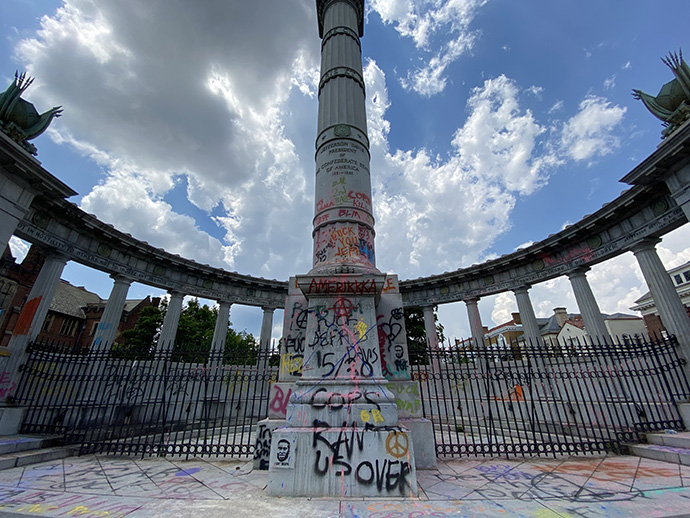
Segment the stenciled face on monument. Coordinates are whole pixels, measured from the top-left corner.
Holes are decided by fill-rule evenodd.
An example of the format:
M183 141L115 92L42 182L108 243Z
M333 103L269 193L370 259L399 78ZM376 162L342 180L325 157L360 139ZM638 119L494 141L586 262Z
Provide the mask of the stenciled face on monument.
M290 442L284 439L282 439L278 442L277 449L277 458L279 462L284 462L288 459L290 451Z

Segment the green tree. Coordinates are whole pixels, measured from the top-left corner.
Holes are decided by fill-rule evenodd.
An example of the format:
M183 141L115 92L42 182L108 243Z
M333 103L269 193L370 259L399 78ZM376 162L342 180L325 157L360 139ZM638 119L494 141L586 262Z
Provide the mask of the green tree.
M173 361L179 361L191 363L206 363L211 348L215 324L218 313L216 308L210 308L206 305L200 305L198 299L194 298L190 300L181 312L172 355Z
M258 343L254 336L246 331L237 332L229 327L226 337L223 359L223 364L238 365L252 365L256 363L258 356Z
M115 343L111 351L112 356L118 358L123 358L135 360L145 360L151 358L156 345L155 339L162 325L166 307L163 303L160 307L151 306L143 308L140 313L135 328L122 332L119 343Z
M422 308L416 307L405 308L405 324L407 335L408 352L410 363L414 365L425 365L429 363L428 345L424 321L424 316ZM438 321L437 306L433 306L433 312L439 344L445 341L444 328L442 324Z
M197 299L191 299L181 312L175 339L172 349L172 361L195 363L204 363L209 359L218 312L216 308L210 308L206 305L201 305ZM134 328L121 334L121 344L115 344L111 352L113 357L137 360L146 360L152 358L157 345L157 340L167 309L167 305L164 300L158 308L148 307L143 309ZM228 327L223 356L223 364L248 365L256 363L258 356L258 343L252 334L245 331L238 332Z

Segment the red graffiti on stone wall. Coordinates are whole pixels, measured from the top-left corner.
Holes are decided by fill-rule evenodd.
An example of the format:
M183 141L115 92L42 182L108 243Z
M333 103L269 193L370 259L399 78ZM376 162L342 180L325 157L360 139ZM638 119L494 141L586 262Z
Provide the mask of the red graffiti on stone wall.
M40 296L28 301L24 306L21 312L14 330L14 335L26 335L29 331L35 315L42 298L41 296Z

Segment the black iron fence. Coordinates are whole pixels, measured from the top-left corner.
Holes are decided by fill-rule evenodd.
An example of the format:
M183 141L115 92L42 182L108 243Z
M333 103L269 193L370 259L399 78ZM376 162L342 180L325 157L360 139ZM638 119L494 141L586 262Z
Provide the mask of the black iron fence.
M198 350L177 347L171 350L148 351L143 354L124 354L107 350L88 353L64 352L60 347L35 344L30 347L29 359L24 367L15 404L28 408L21 431L25 433L61 434L68 443L81 445L80 453L94 452L151 455L251 455L254 447L252 436L257 421L267 416L269 383L277 378L278 355L273 351L258 351Z
M683 369L686 360L678 357L676 340L624 340L612 342L573 341L566 343L515 343L504 346L443 348L428 351L429 364L411 366L412 378L420 381L424 416L433 421L437 454L453 456L477 455L548 455L562 453L617 452L623 442L638 440L641 432L684 428L676 404L690 398L690 386Z
M690 399L690 387L674 340L627 340L615 343L579 342L530 345L522 342L502 347L451 347L417 352L409 369L413 380L419 380L423 416L433 421L438 456L549 455L563 453L618 452L623 442L639 440L639 433L683 427L676 403ZM81 454L94 452L148 455L196 455L253 456L257 422L268 415L270 383L278 378L278 351L197 350L188 348L130 353L120 351L76 352L38 344L30 347L15 402L27 409L22 432L61 434L68 443L81 445Z

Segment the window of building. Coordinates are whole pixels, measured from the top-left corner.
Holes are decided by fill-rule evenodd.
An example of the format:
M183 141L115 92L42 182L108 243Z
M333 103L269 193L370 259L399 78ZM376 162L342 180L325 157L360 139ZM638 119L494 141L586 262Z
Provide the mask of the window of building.
M96 321L98 322L94 322L91 330L90 334L92 337L95 333L97 329L100 322L101 321Z
M683 272L683 275L686 282L690 282L690 271L687 271Z
M45 332L49 332L51 327L54 320L54 315L49 313L46 317L42 327L42 331Z
M676 283L677 284L681 284L683 282L681 277L680 274L676 274L675 276L674 274L674 279Z
M73 336L76 330L77 326L77 319L71 318L65 318L63 321L60 332L61 335L69 336Z

